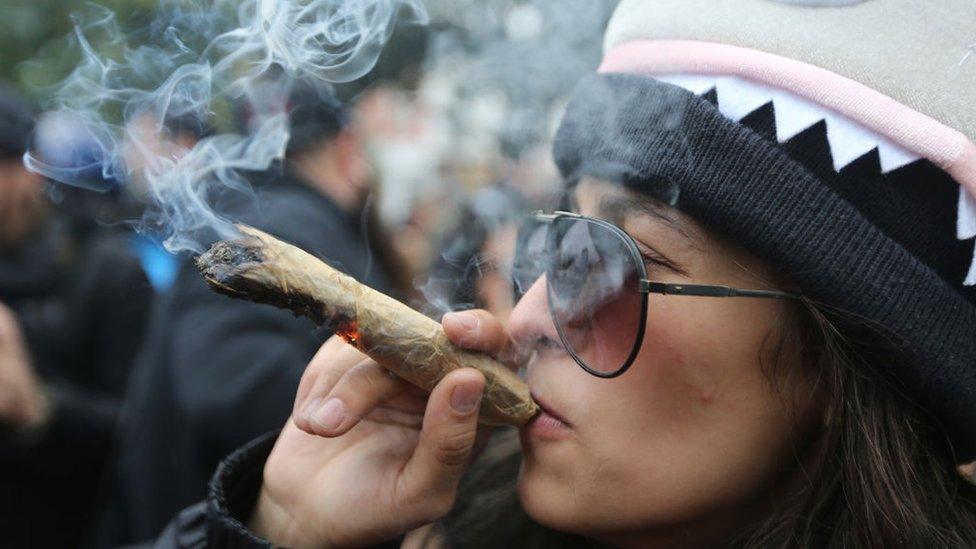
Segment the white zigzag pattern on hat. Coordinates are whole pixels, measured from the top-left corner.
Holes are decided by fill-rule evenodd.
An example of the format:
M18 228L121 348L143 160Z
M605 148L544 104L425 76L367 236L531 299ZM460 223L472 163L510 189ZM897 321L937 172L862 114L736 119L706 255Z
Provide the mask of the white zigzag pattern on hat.
M833 110L784 90L735 76L674 73L654 75L657 80L680 86L698 95L704 94L714 89L718 100L718 108L725 116L737 122L760 107L772 102L774 106L777 140L783 143L820 121L826 121L827 137L835 170L839 171L852 162L872 150L877 149L882 172L888 173L921 158L879 134ZM957 239L966 240L976 237L976 197L961 186L957 222ZM964 286L976 285L976 249Z

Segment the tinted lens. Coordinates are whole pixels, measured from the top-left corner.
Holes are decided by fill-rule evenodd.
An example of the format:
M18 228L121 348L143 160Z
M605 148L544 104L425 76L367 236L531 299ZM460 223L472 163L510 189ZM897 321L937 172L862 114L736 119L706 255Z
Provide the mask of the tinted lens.
M556 220L549 229L547 247L552 255L547 270L550 308L553 320L567 349L592 372L603 375L611 375L622 369L637 346L643 327L643 295L639 290L640 269L638 261L625 238L609 227L593 220L565 217Z

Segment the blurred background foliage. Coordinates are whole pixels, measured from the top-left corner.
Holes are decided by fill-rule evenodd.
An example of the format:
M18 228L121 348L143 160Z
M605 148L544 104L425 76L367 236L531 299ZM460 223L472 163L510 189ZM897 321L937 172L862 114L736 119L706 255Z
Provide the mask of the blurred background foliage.
M77 43L73 36L74 22L73 14L89 8L86 4L96 4L115 13L119 26L130 38L129 47L139 46L139 34L153 21L161 0L100 0L92 3L75 0L4 0L0 5L0 79L12 83L28 95L39 98L43 96L47 87L55 84L69 74L79 61ZM397 80L408 87L416 84L421 64L426 53L429 29L400 25L397 29L375 70L359 81L340 87L340 93L348 98L377 80ZM181 0L163 0L169 4L182 4L199 9L206 9L207 1ZM89 36L99 53L112 55L106 44L97 42L98 37Z
M69 73L78 61L78 54L69 37L73 28L71 14L86 4L77 0L40 0L18 1L6 0L0 4L0 77L17 85L25 92L34 95L42 92L36 87L55 83ZM98 4L115 11L124 27L133 28L145 25L155 12L159 0L100 0Z

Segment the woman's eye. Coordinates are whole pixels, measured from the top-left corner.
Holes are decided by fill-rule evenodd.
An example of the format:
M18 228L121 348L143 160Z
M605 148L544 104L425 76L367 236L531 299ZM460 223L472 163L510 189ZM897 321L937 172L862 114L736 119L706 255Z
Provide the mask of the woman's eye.
M639 252L646 268L650 270L656 270L665 269L676 274L684 276L688 276L687 271L670 259L649 246L641 242L635 240Z
M663 269L682 276L687 276L687 272L667 258L653 252L645 250L641 250L641 255L646 269L650 271L659 271Z
M641 254L644 261L645 266L649 268L660 267L671 268L670 263L660 257L647 254Z

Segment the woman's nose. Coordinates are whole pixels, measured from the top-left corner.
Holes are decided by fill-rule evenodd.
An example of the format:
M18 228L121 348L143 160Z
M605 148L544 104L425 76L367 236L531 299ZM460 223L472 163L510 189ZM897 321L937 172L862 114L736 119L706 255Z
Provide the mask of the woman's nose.
M544 274L536 280L518 302L509 317L509 327L510 335L518 346L525 349L538 344L541 340L559 341L558 334L549 314L546 279Z

